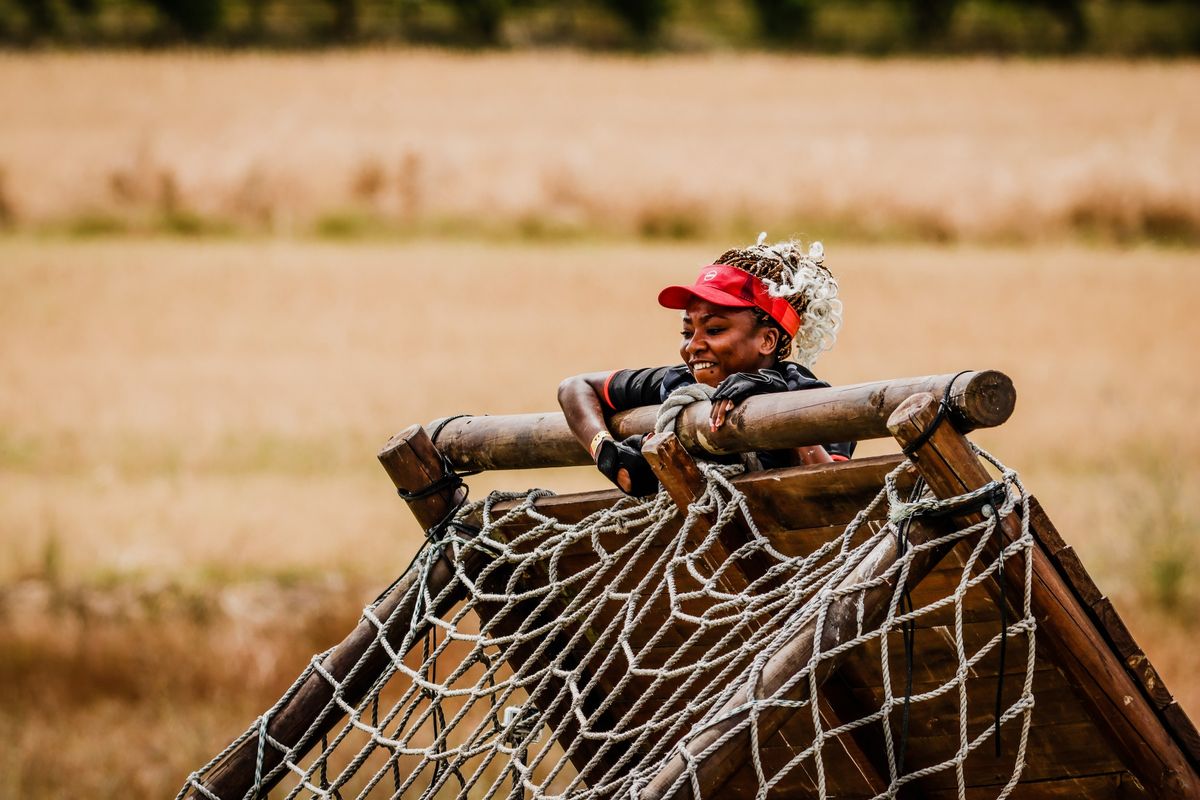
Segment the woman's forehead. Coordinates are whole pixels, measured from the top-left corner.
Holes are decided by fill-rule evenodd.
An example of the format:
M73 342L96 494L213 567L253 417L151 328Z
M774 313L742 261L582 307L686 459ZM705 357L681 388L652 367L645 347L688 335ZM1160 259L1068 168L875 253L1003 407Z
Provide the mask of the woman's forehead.
M694 297L683 311L681 315L684 321L697 320L702 320L713 317L731 317L751 313L751 309L719 305L698 297Z

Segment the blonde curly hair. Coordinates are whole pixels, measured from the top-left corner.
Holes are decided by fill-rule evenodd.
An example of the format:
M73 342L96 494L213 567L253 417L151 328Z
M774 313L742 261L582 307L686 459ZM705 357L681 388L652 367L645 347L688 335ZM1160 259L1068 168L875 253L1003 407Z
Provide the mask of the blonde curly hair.
M783 360L790 356L795 345L795 360L806 367L812 367L821 353L833 347L842 324L843 304L838 298L838 282L824 264L824 250L820 242L814 242L805 250L798 240L783 241L772 245L764 244L765 232L755 244L745 248L728 250L717 258L714 263L732 266L758 278L766 285L772 297L784 297L801 318L801 326L793 338L780 329L780 340L775 352L776 359ZM760 309L754 309L762 324L778 325Z

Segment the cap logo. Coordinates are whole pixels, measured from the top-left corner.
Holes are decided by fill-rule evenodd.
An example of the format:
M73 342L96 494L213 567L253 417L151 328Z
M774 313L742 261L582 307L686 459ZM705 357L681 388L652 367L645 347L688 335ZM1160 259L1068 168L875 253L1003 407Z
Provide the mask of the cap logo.
M703 280L707 282L713 280L718 274L716 270L711 270L703 275Z

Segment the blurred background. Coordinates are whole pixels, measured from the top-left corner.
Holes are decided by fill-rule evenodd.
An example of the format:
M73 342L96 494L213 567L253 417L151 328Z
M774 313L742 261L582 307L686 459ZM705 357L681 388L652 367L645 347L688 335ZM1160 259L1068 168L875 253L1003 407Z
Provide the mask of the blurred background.
M0 797L171 797L187 777L266 709L310 658L339 640L413 555L422 538L374 456L401 427L450 414L552 410L559 379L579 372L675 362L677 316L655 305L656 290L759 234L823 241L846 306L843 334L815 371L834 384L989 367L1012 375L1020 398L1011 422L973 437L1022 474L1186 708L1200 714L1200 651L1193 646L1200 606L1200 428L1195 424L1200 336L1200 11L1193 2L674 0L415 2L409 0L0 0L0 742ZM563 491L603 486L597 473L585 469L472 477L472 493L541 486Z

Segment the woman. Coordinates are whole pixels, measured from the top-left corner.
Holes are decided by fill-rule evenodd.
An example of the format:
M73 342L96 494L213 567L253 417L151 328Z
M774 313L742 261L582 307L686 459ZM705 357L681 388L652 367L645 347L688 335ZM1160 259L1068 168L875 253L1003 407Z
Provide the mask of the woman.
M673 391L686 384L701 383L715 388L710 419L712 431L723 425L730 409L747 397L757 394L828 386L807 369L822 351L832 346L841 322L841 304L837 297L837 282L823 264L823 250L817 242L805 253L794 240L766 246L763 235L755 246L728 251L702 270L693 286L670 286L658 294L660 306L682 310L681 365L585 374L566 379L559 387L558 398L572 432L597 463L598 469L624 492L640 497L655 492L658 483L640 451L642 436L616 442L608 432L604 415L629 408L660 403ZM854 448L853 442L758 454L764 467L848 459ZM799 363L788 360L795 345Z

